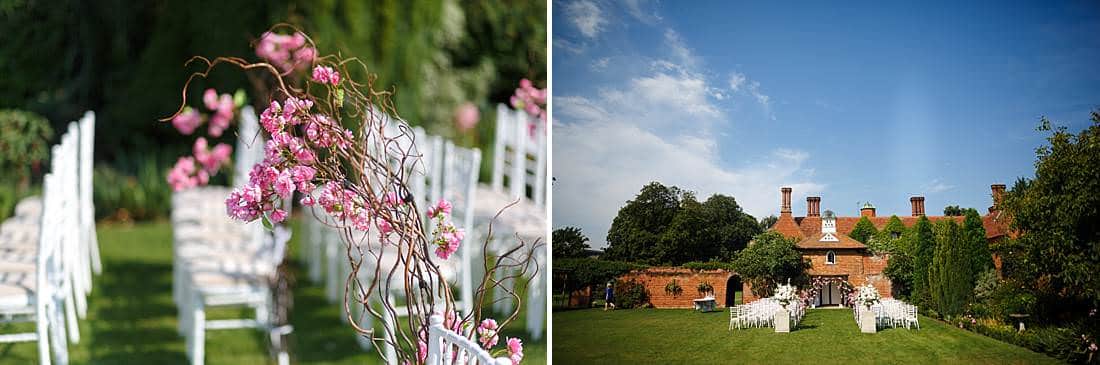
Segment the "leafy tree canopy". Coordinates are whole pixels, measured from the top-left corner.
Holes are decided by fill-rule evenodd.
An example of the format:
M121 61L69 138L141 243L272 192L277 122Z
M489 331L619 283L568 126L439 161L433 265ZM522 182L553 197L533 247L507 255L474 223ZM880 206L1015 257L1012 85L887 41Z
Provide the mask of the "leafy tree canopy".
M732 263L732 267L743 279L751 283L753 293L758 296L766 296L770 294L777 284L786 283L788 279L792 284L799 285L806 283L808 279L806 272L811 266L809 261L803 259L801 254L795 247L796 241L785 237L776 231L768 231L756 236L748 247L738 253Z
M849 235L852 238L862 243L865 243L878 232L871 221L864 215L857 223Z
M589 239L582 233L580 228L571 226L567 226L553 230L552 237L552 253L554 259L583 257L586 250L590 248L588 244Z
M607 240L609 245L604 256L609 259L667 265L678 265L692 261L708 261L716 259L729 259L746 245L753 236L761 231L759 224L754 217L743 212L734 198L722 195L713 195L703 202L699 202L692 193L675 187L653 182L644 187L636 197L621 208L609 231Z
M1005 194L1002 206L1006 214L1012 218L1012 228L1020 234L1013 254L1006 257L1006 265L1014 268L1008 272L1022 287L1035 289L1040 311L1052 315L1085 312L1084 308L1095 308L1100 302L1100 234L1100 156L1100 112L1094 111L1091 115L1092 124L1077 134L1069 133L1065 127L1052 128L1049 121L1043 117L1039 131L1051 133L1047 138L1048 145L1037 148L1034 179L1023 179Z

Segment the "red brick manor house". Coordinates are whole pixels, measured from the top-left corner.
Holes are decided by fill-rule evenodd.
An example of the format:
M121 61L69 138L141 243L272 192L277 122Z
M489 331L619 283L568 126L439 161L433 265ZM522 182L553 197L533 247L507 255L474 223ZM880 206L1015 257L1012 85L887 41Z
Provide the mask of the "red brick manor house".
M859 286L869 282L884 296L891 296L891 282L883 273L890 255L876 256L865 245L848 236L861 218L866 217L879 231L884 228L891 217L877 215L875 207L868 203L861 208L858 216L833 216L820 214L821 197L813 196L806 198L806 216L794 217L791 208L791 187L782 187L780 215L777 221L770 229L797 240L797 247L805 258L811 260L812 266L808 273L812 277L824 278L834 281L846 281L853 286ZM1001 216L999 205L1006 186L1002 184L993 184L991 188L993 204L982 218L987 240L991 242L1002 239L1006 236L1007 224ZM962 224L964 216L930 216L925 214L925 197L913 195L910 199L911 213L907 216L898 216L906 228L912 227L921 215L933 222L941 220L952 219ZM830 283L819 292L816 301L818 305L839 305L841 293L838 284ZM751 292L745 283L746 301L750 300Z
M841 305L841 283L846 282L855 287L869 282L876 287L881 295L888 297L892 295L892 283L883 273L890 255L873 255L866 245L848 236L862 217L867 217L876 229L883 230L891 216L879 216L874 206L866 203L855 216L822 215L820 196L806 197L806 211L804 216L794 216L791 207L791 187L781 187L780 217L770 229L797 240L797 247L805 258L811 260L812 266L807 273L813 278L827 283L822 286L814 302L818 306ZM650 304L657 308L691 308L693 299L703 296L694 289L699 283L713 286L713 294L719 306L730 306L734 304L736 291L741 290L744 304L757 299L751 292L751 286L734 273L726 270L711 270L697 271L679 267L652 267L647 269L633 271L620 277L620 281L635 280L643 284L648 292ZM1002 218L999 205L1006 186L1001 184L991 185L992 205L982 219L988 241L993 242L1005 238L1008 233L1006 218ZM905 227L911 228L922 215L934 222L951 218L961 224L965 218L961 216L926 216L925 211L925 197L911 196L911 214L898 216ZM674 280L686 290L679 294L665 292L666 285ZM994 262L999 264L998 258L994 257Z

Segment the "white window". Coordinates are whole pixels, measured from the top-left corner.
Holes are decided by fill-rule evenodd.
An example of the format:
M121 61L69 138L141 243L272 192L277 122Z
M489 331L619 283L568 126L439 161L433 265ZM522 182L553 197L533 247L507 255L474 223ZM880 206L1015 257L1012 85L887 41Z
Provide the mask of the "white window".
M836 263L836 257L835 252L831 251L828 251L826 255L826 264L830 264L831 265Z

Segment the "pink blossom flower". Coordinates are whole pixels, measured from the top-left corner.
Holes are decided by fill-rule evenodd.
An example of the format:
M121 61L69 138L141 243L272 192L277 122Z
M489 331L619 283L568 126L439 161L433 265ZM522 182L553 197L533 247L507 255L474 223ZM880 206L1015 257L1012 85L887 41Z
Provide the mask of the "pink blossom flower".
M283 117L281 106L278 102L273 100L267 109L262 112L260 116L260 122L266 131L272 134L275 134L281 132L286 123Z
M437 217L437 215L441 213L444 214L450 214L452 209L451 203L448 200L440 199L435 206L428 209L428 216L433 217Z
M375 223L379 230L380 237L384 237L393 231L393 227L387 220L379 218Z
M458 107L455 112L455 116L454 117L457 128L461 131L468 131L476 126L480 118L478 109L473 103L467 102Z
M1096 343L1090 343L1089 348L1088 346L1089 351L1090 351L1094 352L1098 350Z
M481 344L485 349L490 349L497 344L499 339L498 334L498 326L496 320L489 318L491 319L484 319L480 324L476 330Z
M312 80L322 84L330 84L336 87L339 83L341 78L340 74L331 67L318 65L314 67L312 74Z
M218 95L215 89L209 88L204 91L203 97L203 102L207 109L212 110L218 110Z
M202 116L196 111L188 107L181 113L175 116L171 121L173 126L184 135L191 135L197 127L202 124Z
M270 220L274 223L279 223L284 221L287 217L288 213L285 211L281 209L274 209L272 213L270 215Z
M521 340L517 338L508 338L506 342L508 347L509 357L513 365L518 365L521 361L523 357L523 346Z
M310 195L306 195L299 201L301 205L306 206L312 206L316 204L316 200L311 196Z
M194 187L198 185L198 181L191 176L197 171L193 157L181 157L169 172L167 176L167 181L172 187L174 191L182 191Z
M383 201L387 206L393 207L401 204L401 200L396 192L389 192L385 194Z
M278 174L273 185L274 190L279 197L283 199L287 199L294 192L295 184L290 172L285 170Z
M418 339L418 344L417 357L419 362L423 364L426 360L428 348L427 350L427 344L424 340Z
M316 170L311 167L303 165L299 165L291 168L290 171L292 179L297 185L299 192L308 193L312 191L314 187L311 182L315 176Z
M306 43L306 38L302 33L297 32L292 35L283 35L270 32L265 32L261 37L256 47L256 55L266 60L279 69L283 73L302 69L312 63L315 57L316 51Z

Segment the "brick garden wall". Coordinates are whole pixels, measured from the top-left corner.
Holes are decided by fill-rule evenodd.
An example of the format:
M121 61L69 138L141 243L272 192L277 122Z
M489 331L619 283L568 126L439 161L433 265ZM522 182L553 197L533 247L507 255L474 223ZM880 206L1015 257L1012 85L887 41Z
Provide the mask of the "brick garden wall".
M717 270L695 271L689 269L677 267L653 267L641 270L636 270L622 276L617 280L621 282L633 279L645 286L650 299L650 304L655 308L692 308L694 299L702 298L703 294L698 291L698 284L708 281L714 289L714 296L719 307L724 307L726 303L727 282L729 278L736 275L728 270ZM665 292L666 284L675 279L683 291L677 295Z

